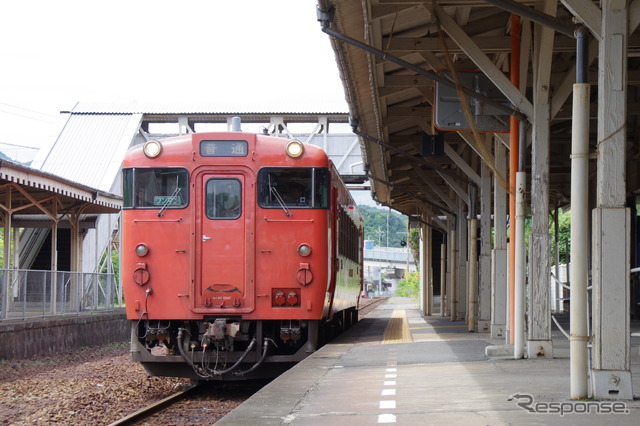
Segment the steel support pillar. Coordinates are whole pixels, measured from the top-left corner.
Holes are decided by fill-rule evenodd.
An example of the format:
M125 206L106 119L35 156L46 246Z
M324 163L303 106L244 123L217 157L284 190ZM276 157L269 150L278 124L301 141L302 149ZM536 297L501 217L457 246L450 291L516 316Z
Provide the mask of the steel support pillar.
M448 282L449 290L448 292L449 296L449 312L451 321L457 321L457 272L458 268L457 261L457 232L453 226L449 231L448 241L450 242L449 247L449 258L447 263L450 271L449 275L450 275ZM458 223L460 220L454 218L454 223Z
M429 288L430 263L429 236L429 227L424 224L422 224L420 228L420 272L419 276L420 284L420 308L423 315L427 316L432 314L431 310L432 304L430 300L431 292Z
M474 332L477 318L478 280L478 262L477 243L478 221L476 217L472 217L469 221L468 256L467 303L467 328L469 332Z
M626 74L629 8L629 2L625 0L601 0L602 34L599 51L598 95L597 184L596 207L592 213L593 225L593 259L592 284L593 307L592 368L591 372L592 396L597 399L633 400L630 366L630 323L629 266L630 210L625 208L626 188L625 178L627 123L627 78Z
M478 332L490 332L491 314L491 175L489 169L486 165L482 164L481 167L480 204L480 242L479 265L479 287L478 310Z
M446 303L447 299L447 263L446 259L447 253L447 246L444 242L441 244L440 255L441 253L440 266L440 316L443 317L447 315L447 307ZM446 242L446 235L443 237Z
M549 195L549 171L550 129L551 119L549 91L555 31L548 26L535 24L534 56L535 79L532 139L531 194L535 194L531 199L532 222L530 238L529 287L527 354L529 358L553 358L553 346L551 338L550 281ZM546 0L536 5L536 9L547 16L557 16L557 0Z
M468 246L468 222L465 209L466 205L464 201L460 201L460 207L458 211L458 217L456 233L458 239L457 244L457 269L458 267L456 287L457 286L456 294L457 298L457 311L456 315L458 320L467 319L467 276L468 258L467 254Z
M507 312L507 292L508 280L507 267L508 263L507 246L507 196L506 189L501 186L498 179L494 177L494 246L492 253L491 314L491 337L495 339L508 339L506 326ZM494 154L497 171L503 175L506 173L506 149L500 139L494 138Z
M534 111L535 120L533 129L531 193L536 195L531 198L532 222L530 239L531 249L529 267L529 290L527 352L529 358L553 358L553 346L551 338L550 281L550 249L549 226L549 161L550 117L549 102L535 102Z
M526 182L526 172L518 172L516 175L516 210L515 233L516 244L515 267L514 275L515 279L514 298L514 321L512 330L514 337L513 341L514 347L514 359L520 359L524 357L525 335L525 304L526 266L524 236L525 204Z
M423 234L425 236L426 248L425 252L426 257L425 262L426 267L424 275L426 276L427 302L426 306L427 310L427 315L433 315L433 294L434 296L433 287L433 241L432 236L433 228L423 225L424 229Z
M0 293L2 308L0 319L9 319L9 309L11 293L10 282L10 272L9 274L10 265L6 264L4 267L5 271L3 275L2 284L1 282L2 287ZM12 213L4 210L3 215L4 241L10 241L10 233L12 226ZM4 259L10 259L10 244L4 244L3 252ZM7 197L6 201L9 209L11 206L11 191L7 191Z

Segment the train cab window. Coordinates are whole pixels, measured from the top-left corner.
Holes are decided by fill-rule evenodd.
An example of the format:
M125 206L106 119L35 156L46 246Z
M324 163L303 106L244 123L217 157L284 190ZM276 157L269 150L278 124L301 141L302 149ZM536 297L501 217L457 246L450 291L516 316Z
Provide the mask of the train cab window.
M205 206L206 210L206 214L209 219L236 219L240 217L241 213L241 185L240 181L236 179L220 178L215 178L207 181L206 186L206 192L205 196L206 202Z
M328 208L329 192L329 174L327 168L262 168L258 175L258 203L261 208L289 208L293 209L316 208Z
M123 170L123 208L138 208L169 209L176 208L184 208L188 203L188 173L186 169L178 168L128 168Z

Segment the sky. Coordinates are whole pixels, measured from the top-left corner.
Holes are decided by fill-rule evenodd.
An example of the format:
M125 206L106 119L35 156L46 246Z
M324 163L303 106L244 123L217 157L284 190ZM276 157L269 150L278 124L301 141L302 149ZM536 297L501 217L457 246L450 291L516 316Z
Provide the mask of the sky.
M329 37L322 32L316 18L316 0L237 0L233 1L197 0L112 0L101 2L82 0L22 0L1 2L0 51L0 150L18 161L28 161L45 142L59 134L66 118L59 111L71 110L77 102L114 102L147 101L180 102L254 100L261 102L272 100L342 103L347 111L343 88ZM368 191L356 191L357 203L374 205Z
M23 0L1 2L0 13L4 17L0 33L0 150L8 149L9 144L39 147L46 138L55 137L60 127L60 110L70 110L78 101L165 101L169 102L283 98L293 101L303 100L344 102L344 93L329 37L322 32L316 19L315 0L242 0L228 1L180 0L113 0L102 2L79 0Z

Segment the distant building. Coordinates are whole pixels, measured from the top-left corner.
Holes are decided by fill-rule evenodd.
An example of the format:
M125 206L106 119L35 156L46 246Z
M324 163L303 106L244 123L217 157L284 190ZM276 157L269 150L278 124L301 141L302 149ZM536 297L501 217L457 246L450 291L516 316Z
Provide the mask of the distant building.
M409 273L415 273L417 269L415 261L408 248L375 247L373 240L366 240L364 244L364 290L368 296L393 296L398 288L398 284L408 269Z

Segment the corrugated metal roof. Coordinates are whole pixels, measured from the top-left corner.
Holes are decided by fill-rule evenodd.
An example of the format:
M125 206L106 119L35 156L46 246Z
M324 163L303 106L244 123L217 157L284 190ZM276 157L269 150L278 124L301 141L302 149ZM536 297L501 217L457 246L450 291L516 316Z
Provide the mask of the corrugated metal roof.
M119 193L121 189L113 187L126 151L132 144L143 120L162 121L164 117L172 121L179 116L200 116L205 121L211 121L213 116L225 118L235 114L267 117L281 114L290 117L296 115L299 119L310 116L333 116L340 120L347 120L347 105L328 102L302 102L298 103L269 101L263 103L255 102L221 103L211 102L182 103L144 102L107 103L78 103L68 114L68 119L58 138L49 146L42 147L32 164L33 167L100 190Z
M86 102L77 104L71 111L63 111L75 114L130 114L134 113L155 114L182 114L186 115L195 114L218 114L222 115L239 114L285 114L289 113L300 114L348 114L348 107L346 102L336 102L319 100L291 101L276 100L257 101L221 102L212 101L194 102L143 102L135 101L131 102L115 103Z
M66 124L50 149L43 148L41 154L34 161L33 166L41 170L102 191L111 191L125 153L137 133L143 114L115 114L91 115L71 114Z

